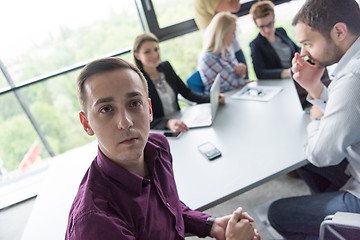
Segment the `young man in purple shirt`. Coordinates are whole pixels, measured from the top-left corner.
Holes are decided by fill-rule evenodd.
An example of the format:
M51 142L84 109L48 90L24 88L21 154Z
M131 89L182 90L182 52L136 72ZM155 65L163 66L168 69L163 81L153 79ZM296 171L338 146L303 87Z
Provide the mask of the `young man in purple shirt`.
M81 123L89 136L96 135L99 146L98 154L89 168L81 183L70 212L66 234L66 239L108 239L184 239L186 233L191 233L200 237L211 236L217 239L260 239L250 222L254 220L240 208L231 215L215 219L206 214L192 210L179 200L172 168L172 159L169 149L169 145L165 137L159 134L149 133L150 123L152 119L151 101L148 97L146 81L140 71L134 66L118 58L105 58L90 63L83 69L78 78L78 95L82 111L79 115Z

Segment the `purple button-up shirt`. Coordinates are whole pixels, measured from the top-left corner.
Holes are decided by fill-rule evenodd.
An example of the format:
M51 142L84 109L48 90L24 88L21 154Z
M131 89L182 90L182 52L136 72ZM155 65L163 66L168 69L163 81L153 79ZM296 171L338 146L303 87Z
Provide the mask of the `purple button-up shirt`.
M141 177L126 170L108 158L99 150L97 156L89 168L82 181L70 211L65 239L81 239L92 240L105 239L109 240L114 239L184 239L185 232L194 234L200 237L204 237L208 234L205 227L209 215L190 209L179 200L172 168L172 159L169 149L169 144L163 135L151 133L144 151L144 156L149 172L149 178Z

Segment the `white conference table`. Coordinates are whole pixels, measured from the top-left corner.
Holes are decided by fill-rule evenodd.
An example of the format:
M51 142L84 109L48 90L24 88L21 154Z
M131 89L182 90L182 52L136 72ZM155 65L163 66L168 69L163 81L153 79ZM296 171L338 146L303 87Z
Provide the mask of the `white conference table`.
M268 80L258 81L256 85L271 86L279 86L283 88L281 92L268 102L237 100L230 97L234 92L226 93L226 104L219 107L218 112L212 127L206 128L192 129L185 133L178 139L169 139L173 158L173 166L178 190L181 200L193 209L205 210L274 178L306 164L305 155L303 148L306 140L306 127L309 121L309 116L302 109L293 81L289 80ZM222 157L209 162L198 150L198 145L209 141L222 152Z
M306 140L306 128L309 116L303 112L292 80L267 80L256 83L260 85L280 86L284 89L269 102L244 101L231 99L227 93L226 104L219 107L217 115L212 127L193 129L183 134L179 139L169 140L173 159L173 166L178 190L181 200L193 209L205 210L259 185L269 180L301 166L306 163L303 147ZM68 152L54 159L51 163L42 189L38 195L23 235L22 240L64 239L69 211L82 177L95 156L97 151L97 144L95 142ZM196 147L207 140L213 143L222 153L222 157L211 161L204 158Z

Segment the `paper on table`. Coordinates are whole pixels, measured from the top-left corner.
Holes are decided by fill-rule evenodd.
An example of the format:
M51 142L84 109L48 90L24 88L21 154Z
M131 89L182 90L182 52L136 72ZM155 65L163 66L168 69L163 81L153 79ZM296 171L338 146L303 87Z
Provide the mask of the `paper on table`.
M252 83L249 83L237 92L231 96L234 99L244 100L265 101L265 102L270 100L279 93L282 89L282 87L266 86L258 86Z

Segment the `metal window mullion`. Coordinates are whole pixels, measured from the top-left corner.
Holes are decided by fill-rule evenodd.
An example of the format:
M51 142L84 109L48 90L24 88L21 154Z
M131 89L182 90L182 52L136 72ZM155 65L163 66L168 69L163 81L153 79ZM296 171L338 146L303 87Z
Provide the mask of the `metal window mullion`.
M157 18L152 1L153 0L140 0L144 11L145 17L149 27L149 30L156 35L159 39L161 41L167 40L173 38L189 33L196 31L198 29L195 23L194 19L187 20L167 27L161 28L158 23ZM236 13L235 13L238 17L243 16L248 14L252 4L256 2L256 0L242 4L240 10ZM276 5L291 1L292 0L271 0Z
M30 111L28 107L24 102L20 93L18 90L13 90L14 93L23 110L29 119L35 130L40 138L46 149L50 155L50 156L54 157L55 155L52 149L48 143L37 123ZM5 66L1 60L0 58L0 66L1 70L3 73L5 78L11 87L15 87L15 85L11 77L7 71Z
M145 22L143 16L143 15L140 10L138 3L138 0L134 0L134 1L137 11L142 27L144 32L146 32L148 28L147 26L146 28ZM142 12L144 12L143 10Z
M82 68L90 62L96 59L90 59L82 63L73 65L62 69L55 72L47 75L34 78L23 82L17 85L13 84L12 86L6 87L0 90L0 95L16 90L30 86L37 83L42 82L61 75L72 72L73 71L78 70ZM103 56L104 57L116 57L130 52L130 49L126 49L119 52L117 52ZM98 57L97 59L103 57Z
M153 33L157 36L160 34L160 28L157 19L152 2L151 0L141 0L141 2L145 16L147 23L148 23L149 31Z

